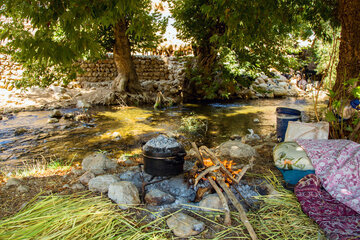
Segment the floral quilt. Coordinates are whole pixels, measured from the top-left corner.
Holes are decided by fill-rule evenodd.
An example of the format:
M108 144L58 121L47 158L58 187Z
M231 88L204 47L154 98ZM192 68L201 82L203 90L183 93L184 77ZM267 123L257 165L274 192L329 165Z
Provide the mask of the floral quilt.
M324 188L332 197L354 210L360 214L360 144L347 140L310 140L300 139L296 141L306 152L312 163L315 169L316 176L320 179L321 183Z

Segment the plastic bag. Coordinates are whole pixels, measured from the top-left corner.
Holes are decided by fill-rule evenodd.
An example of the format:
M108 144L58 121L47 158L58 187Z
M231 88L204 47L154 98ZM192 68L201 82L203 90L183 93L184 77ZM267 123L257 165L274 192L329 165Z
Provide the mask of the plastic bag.
M297 139L328 139L329 131L329 123L327 122L307 123L291 121L288 125L285 136L285 141L294 141Z

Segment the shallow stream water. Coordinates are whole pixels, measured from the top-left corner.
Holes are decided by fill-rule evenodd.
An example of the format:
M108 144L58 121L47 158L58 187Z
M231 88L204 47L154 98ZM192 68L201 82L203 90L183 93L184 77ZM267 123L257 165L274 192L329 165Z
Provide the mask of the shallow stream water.
M310 100L290 98L276 99L241 101L228 103L189 104L169 108L162 110L155 110L150 107L129 107L125 108L107 107L101 107L93 108L88 111L94 118L90 123L82 123L61 119L59 123L52 124L47 122L50 111L24 112L6 116L0 122L0 170L20 165L29 160L49 156L57 157L79 161L86 155L95 151L102 151L107 152L113 157L118 157L125 153L140 153L142 145L148 140L161 133L170 134L177 133L181 124L181 118L193 115L208 123L208 129L206 137L202 139L202 143L212 147L229 139L230 135L238 135L242 136L248 133L248 129L253 129L256 134L263 135L275 132L276 126L276 116L275 109L280 106L294 108L302 111L313 112L313 106ZM62 113L78 111L80 109L62 109ZM254 122L255 118L259 119L259 123Z

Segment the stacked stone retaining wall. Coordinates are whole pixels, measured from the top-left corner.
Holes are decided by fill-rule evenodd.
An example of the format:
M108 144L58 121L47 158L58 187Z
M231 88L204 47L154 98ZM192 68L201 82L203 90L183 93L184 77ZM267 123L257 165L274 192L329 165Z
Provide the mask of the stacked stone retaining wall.
M141 85L149 92L156 92L161 91L167 96L171 96L178 95L181 90L182 85L185 75L184 65L186 60L182 58L173 57L153 56L134 55L133 58L136 69ZM105 87L110 86L113 80L117 75L116 65L111 55L106 58L93 62L85 61L81 61L80 65L84 72L77 77L76 81L70 84L70 86L76 86L84 88L99 87ZM11 90L15 80L21 79L23 71L21 65L12 61L10 56L6 55L0 55L0 88L4 88Z

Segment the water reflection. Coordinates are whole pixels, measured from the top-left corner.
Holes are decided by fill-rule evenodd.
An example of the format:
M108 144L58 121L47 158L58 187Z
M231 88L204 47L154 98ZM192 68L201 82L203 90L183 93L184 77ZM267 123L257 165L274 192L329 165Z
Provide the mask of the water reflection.
M27 159L42 154L55 154L67 158L75 157L79 159L90 152L101 150L109 152L112 156L117 157L125 152L139 152L142 145L151 138L161 133L177 132L181 124L181 118L186 116L195 115L208 121L208 134L203 143L211 147L225 141L232 135L243 135L248 133L248 129L253 129L256 134L264 135L275 131L276 118L275 109L280 106L293 108L309 112L313 109L310 102L302 99L287 98L285 99L278 99L243 101L227 103L191 104L174 107L159 111L155 111L150 107L132 107L119 109L114 107L99 107L88 110L94 117L94 126L79 124L75 124L63 119L59 123L53 124L47 123L49 111L31 112L22 112L11 116L7 119L0 121L0 163L12 159ZM20 136L15 136L15 130L21 127L28 130ZM76 111L78 109L67 109L62 112ZM259 123L253 122L255 118L260 119Z

